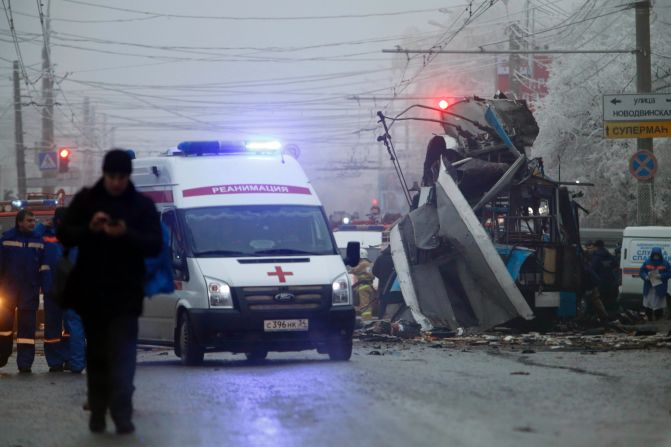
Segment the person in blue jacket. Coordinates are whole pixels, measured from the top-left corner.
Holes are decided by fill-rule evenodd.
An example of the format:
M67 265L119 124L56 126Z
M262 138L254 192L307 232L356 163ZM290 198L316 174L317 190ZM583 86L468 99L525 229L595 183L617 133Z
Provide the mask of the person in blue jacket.
M46 283L44 293L45 328L44 333L44 347L45 355L50 372L61 372L67 369L74 373L81 373L85 367L85 339L83 326L80 318L73 309L63 309L51 297L53 279L52 275L55 271L59 261L65 253L63 245L57 239L55 229L62 221L66 208L60 207L55 210L52 222L47 227L39 223L35 231L41 235L45 244L45 262L49 267L49 279ZM71 259L75 253L73 249L67 254Z
M644 262L640 269L639 275L644 280L643 299L643 304L648 320L661 319L666 305L666 296L668 289L668 282L671 277L671 265L665 259L661 247L653 247L649 258Z
M23 209L17 213L14 229L5 232L0 239L0 283L2 300L0 312L0 367L6 365L12 352L13 344L13 326L16 308L18 310L17 365L20 373L30 373L35 355L35 342L36 322L40 289L46 283L49 267L44 261L44 241L34 231L36 223L34 215L31 211Z

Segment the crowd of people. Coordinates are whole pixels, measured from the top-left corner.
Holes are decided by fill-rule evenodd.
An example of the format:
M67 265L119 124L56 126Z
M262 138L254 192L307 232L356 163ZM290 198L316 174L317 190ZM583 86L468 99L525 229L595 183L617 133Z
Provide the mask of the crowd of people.
M607 322L615 319L618 312L618 298L620 279L619 249L617 247L614 254L610 253L602 240L586 243L584 252L585 256L584 281L583 287L585 294L589 299L593 311L600 321ZM642 299L642 306L648 321L662 320L667 307L668 282L671 277L671 265L665 259L665 254L661 247L654 247L646 260L640 267L639 275L643 280Z

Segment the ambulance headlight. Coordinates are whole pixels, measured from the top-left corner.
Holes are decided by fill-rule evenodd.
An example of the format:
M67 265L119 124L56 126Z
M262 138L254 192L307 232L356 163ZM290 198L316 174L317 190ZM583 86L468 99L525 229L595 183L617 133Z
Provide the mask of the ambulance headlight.
M345 273L334 280L332 286L333 291L332 294L332 303L334 306L343 305L350 305L352 302L352 293L350 281L348 275Z
M230 286L224 282L216 279L205 277L206 285L207 283L208 298L210 307L223 308L233 308L233 301Z

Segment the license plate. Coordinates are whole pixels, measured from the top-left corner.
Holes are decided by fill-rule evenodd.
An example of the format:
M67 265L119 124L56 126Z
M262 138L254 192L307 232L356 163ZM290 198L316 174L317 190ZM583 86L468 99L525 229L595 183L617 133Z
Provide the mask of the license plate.
M292 319L290 320L264 320L264 332L287 331L308 331L308 319Z

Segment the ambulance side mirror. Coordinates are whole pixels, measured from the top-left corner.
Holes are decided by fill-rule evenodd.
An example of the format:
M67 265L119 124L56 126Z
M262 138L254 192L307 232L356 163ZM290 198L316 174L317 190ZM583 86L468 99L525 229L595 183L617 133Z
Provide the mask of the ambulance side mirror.
M173 256L172 261L173 269L180 271L185 271L187 268L186 262L184 258L182 257L177 256Z
M171 249L171 254L173 271L175 279L184 281L188 281L189 275L186 259L182 254L176 253Z
M345 265L352 267L354 267L358 265L360 261L360 242L348 242L347 247L346 256L344 260Z

